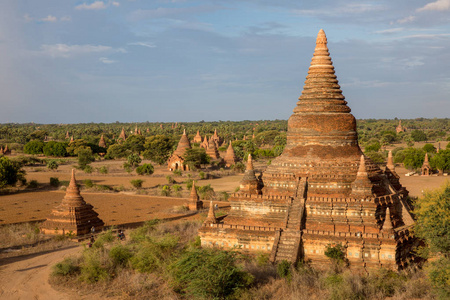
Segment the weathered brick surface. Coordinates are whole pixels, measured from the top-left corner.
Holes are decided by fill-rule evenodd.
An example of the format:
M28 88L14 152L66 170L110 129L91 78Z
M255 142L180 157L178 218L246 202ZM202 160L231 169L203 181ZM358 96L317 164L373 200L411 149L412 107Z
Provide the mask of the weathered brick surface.
M405 198L408 193L401 185L392 161L384 172L369 159L364 157L358 143L355 118L351 114L337 80L328 50L325 33L321 30L318 35L314 54L303 91L288 123L287 144L282 155L275 159L261 176L256 177L253 166L249 166L241 182L241 190L231 197L231 211L220 223L202 227L199 231L203 246L232 247L229 245L243 245L242 249L251 252L263 251L270 252L274 261L284 258L295 260L299 257L319 265L328 264L329 260L324 254L327 245L342 244L352 268L373 268L382 266L393 269L400 269L418 261L412 254L410 249L419 243L408 230L413 223Z

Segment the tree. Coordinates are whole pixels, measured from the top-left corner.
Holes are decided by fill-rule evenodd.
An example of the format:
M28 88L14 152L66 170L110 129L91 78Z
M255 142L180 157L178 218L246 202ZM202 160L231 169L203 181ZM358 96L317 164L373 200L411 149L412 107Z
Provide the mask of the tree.
M426 152L429 153L436 153L436 149L433 144L430 144L428 143L424 145L422 149Z
M438 169L440 173L442 173L446 170L450 169L450 149L442 150L438 153L433 156L430 160L430 163L431 167Z
M74 141L70 143L69 143L66 149L67 153L67 155L72 156L77 156L77 151L79 148L83 148L84 149L88 147L88 143L84 140L82 139L78 139Z
M108 147L107 153L105 157L106 159L110 159L121 158L129 156L132 152L125 147L125 145L119 144L115 144Z
M63 142L48 141L44 146L43 149L43 153L47 156L59 157L63 157L67 155L66 147L67 148L69 143Z
M205 149L201 148L194 148L190 149L187 149L184 156L185 162L185 164L190 166L191 167L198 167L202 165L203 164L207 164L210 162L210 158L206 153Z
M427 141L427 136L424 131L419 130L415 130L411 132L411 137L415 142L426 141Z
M414 212L417 219L414 227L414 231L416 236L425 240L427 244L427 248L420 252L426 256L436 258L430 263L429 270L429 276L432 283L442 298L450 298L450 237L450 183L448 182L441 187L433 191L426 191L423 197L418 199L415 203L415 207Z
M377 152L379 151L381 147L380 142L376 141L370 144L365 147L365 151L364 151L365 153L370 152Z
M126 148L134 153L136 153L138 154L145 150L144 149L145 137L140 135L132 135L127 138L125 143L124 144Z
M77 149L76 153L78 157L78 164L81 169L85 169L91 162L95 161L91 148L87 147L81 147Z
M404 150L403 149L404 158L403 162L406 168L413 169L417 169L421 167L424 161L425 153L423 150L415 148L408 148Z
M24 145L24 153L29 154L41 154L43 153L44 143L41 141L37 140L33 140Z
M21 165L18 162L12 161L6 157L0 157L0 189L10 185L14 185L16 184L18 180L23 180L25 179L24 174L25 176L25 172L21 169Z
M168 159L171 153L173 147L175 143L169 137L162 135L157 135L149 137L145 141L144 147L144 151L142 154L145 159L149 159L161 165L165 163Z

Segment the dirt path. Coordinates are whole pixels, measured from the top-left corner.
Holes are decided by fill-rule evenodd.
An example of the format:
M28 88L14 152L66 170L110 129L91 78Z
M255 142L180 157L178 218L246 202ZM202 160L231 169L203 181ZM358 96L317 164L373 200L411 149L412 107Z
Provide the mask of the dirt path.
M62 250L52 251L46 251L42 253L27 255L4 259L0 263L0 299L9 300L19 300L17 299L29 300L33 299L35 300L44 299L48 300L65 299L84 299L74 293L71 295L54 290L47 281L52 270L53 265L61 261L66 257L77 254L82 248L77 245Z

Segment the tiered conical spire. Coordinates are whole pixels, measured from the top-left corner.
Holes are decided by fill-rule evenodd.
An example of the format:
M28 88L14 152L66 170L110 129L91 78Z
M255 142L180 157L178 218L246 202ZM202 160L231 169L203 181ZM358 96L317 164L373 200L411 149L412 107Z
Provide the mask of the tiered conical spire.
M79 207L85 204L86 204L83 198L80 194L80 191L76 183L75 172L73 168L70 182L66 190L66 194L64 198L63 199L62 203L71 207Z
M124 128L122 128L122 130L120 134L118 139L122 139L124 142L126 139L126 134Z
M231 167L230 166L235 164L238 161L233 148L232 145L231 141L229 142L229 146L227 149L226 156L225 154L224 160L227 167Z
M203 201L200 201L199 198L195 185L195 181L193 181L192 187L189 199L188 206L189 210L194 210L192 211L201 210L203 207Z
M386 209L386 214L382 230L385 231L393 231L393 227L391 218L390 209L388 205Z
M293 156L303 156L308 155L324 158L330 156L340 156L343 154L349 156L358 156L362 153L357 144L356 121L354 117L350 113L350 108L348 107L339 85L328 49L325 32L321 29L317 36L315 50L301 96L288 123L287 142L284 153L294 151ZM324 147L340 147L340 149L329 150L322 147Z
M216 142L214 140L212 136L209 140L208 145L206 151L206 152L211 158L211 159L215 160L220 159L220 156L218 150L216 146Z
M106 148L106 142L105 142L103 134L102 134L100 139L99 142L99 147Z
M186 130L184 128L183 134L181 137L176 150L175 150L174 154L181 156L183 156L186 150L191 148L190 142L186 134Z
M69 142L70 143L74 142L74 138L73 135L72 135Z
M367 197L371 197L372 195L372 184L369 178L366 168L365 159L364 155L361 155L360 162L356 178L354 182L352 184L352 192L353 196L358 197L366 198Z
M47 220L42 224L41 231L44 233L56 234L54 233L62 234L71 233L75 235L81 235L89 233L93 226L97 232L101 230L104 224L102 220L98 218L98 214L93 210L93 206L85 202L76 183L75 173L72 169L72 176L68 187L67 187L65 196L62 201L61 204L53 209L51 214Z
M392 171L396 170L395 169L395 166L393 160L392 151L390 150L388 154L388 158L387 162L386 167Z
M217 218L216 220L214 209L213 203L211 200L210 203L208 214L207 217L205 221L205 223L209 223L216 224L217 222Z
M194 143L200 143L202 142L202 138L198 130L197 133L193 140Z
M247 165L245 173L240 183L240 191L246 193L254 194L255 193L259 194L260 193L258 180L255 174L251 154L249 154L248 157Z

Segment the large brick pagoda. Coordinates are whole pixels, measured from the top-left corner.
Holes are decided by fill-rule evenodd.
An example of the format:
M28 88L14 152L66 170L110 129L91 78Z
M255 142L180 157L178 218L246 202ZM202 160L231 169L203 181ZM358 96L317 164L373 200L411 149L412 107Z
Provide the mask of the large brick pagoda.
M98 213L95 212L92 205L85 202L76 183L74 171L72 169L72 176L69 185L66 190L66 194L60 205L59 205L52 210L51 214L41 226L41 231L45 234L66 234L70 233L76 236L87 234L91 232L91 228L94 227L96 232L101 231L105 223L98 217Z
M374 268L382 266L393 269L402 269L414 260L411 249L418 242L409 231L414 222L410 214L410 209L404 198L409 194L401 185L391 160L384 171L363 155L358 143L355 119L341 91L328 50L325 32L320 30L317 37L316 46L302 94L288 122L287 144L282 155L273 160L262 176L256 177L250 158L239 192L230 197L231 211L220 223L206 222L199 230L202 246L239 247L244 251L269 253L272 261L287 260L296 263L300 258L318 265L330 262L324 254L327 245L341 244L345 247L346 255L352 267L361 268Z

